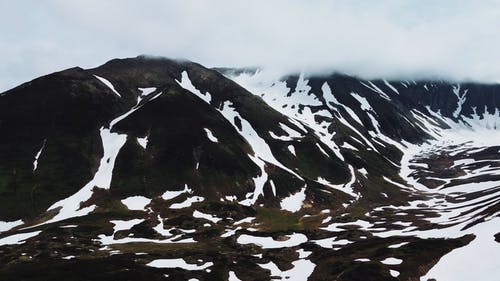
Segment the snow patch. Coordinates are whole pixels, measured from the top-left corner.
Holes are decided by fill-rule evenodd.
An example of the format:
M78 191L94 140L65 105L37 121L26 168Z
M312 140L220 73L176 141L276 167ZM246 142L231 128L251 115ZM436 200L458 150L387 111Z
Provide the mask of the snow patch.
M267 237L253 236L245 234L240 235L237 239L237 243L242 244L254 244L263 248L264 249L274 249L279 248L294 247L299 245L308 241L307 237L303 234L297 233L292 233L294 234L284 236L286 240L281 240L279 241L275 240L271 237Z
M199 196L192 196L194 197L189 197L184 201L180 203L175 203L170 206L171 209L180 209L189 207L194 203L200 202L204 201L204 198Z
M36 236L42 232L40 231L33 231L35 232L23 233L16 234L6 237L0 238L0 246L7 245L23 244L28 239Z
M176 81L181 87L187 90L195 95L207 103L210 104L211 99L211 95L208 92L204 94L199 91L199 90L195 88L190 79L186 70L181 73L181 81Z
M120 201L125 205L126 205L129 210L145 210L145 207L149 204L151 203L151 199L147 198L143 196L132 196L122 200Z
M215 143L219 142L218 141L218 139L213 135L212 131L207 128L204 128L204 130L206 133L209 140Z
M200 265L187 263L184 259L180 258L175 258L177 259L160 259L154 260L146 265L151 267L162 268L180 268L186 270L193 271L200 270L204 270L214 265L213 264L212 262L207 262L203 264Z
M285 198L281 201L280 205L282 210L286 210L290 212L296 212L300 210L306 197L305 193L306 187L305 185L300 191Z
M121 97L121 95L116 91L114 87L110 81L102 77L95 75L93 76L96 78L100 81L110 89L111 89L113 93L114 93L118 96Z

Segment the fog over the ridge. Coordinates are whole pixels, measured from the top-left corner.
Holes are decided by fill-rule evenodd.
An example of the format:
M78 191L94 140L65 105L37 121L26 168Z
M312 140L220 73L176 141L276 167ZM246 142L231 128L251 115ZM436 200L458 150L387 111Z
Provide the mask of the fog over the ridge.
M357 0L306 1L292 0L215 1L179 0L166 1L98 0L45 0L0 1L0 52L2 57L0 67L0 92L38 76L73 66L94 67L116 57L132 57L142 54L188 59L209 66L259 66L281 72L310 71L337 71L369 78L409 79L430 78L500 82L500 0L467 1L463 0Z

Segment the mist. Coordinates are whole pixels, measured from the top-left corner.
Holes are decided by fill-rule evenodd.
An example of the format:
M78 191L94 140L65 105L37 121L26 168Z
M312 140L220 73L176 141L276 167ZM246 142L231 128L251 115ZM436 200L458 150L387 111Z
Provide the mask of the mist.
M1 59L0 70L0 92L42 75L74 66L94 67L114 58L134 57L141 54L188 59L210 67L234 67L257 66L280 73L304 71L317 73L340 72L367 78L406 79L442 79L460 81L496 82L500 81L500 1L494 0L473 1L457 0L433 1L429 0L291 1L205 1L185 0L163 1L97 0L75 1L53 0L43 1L28 0L0 2Z

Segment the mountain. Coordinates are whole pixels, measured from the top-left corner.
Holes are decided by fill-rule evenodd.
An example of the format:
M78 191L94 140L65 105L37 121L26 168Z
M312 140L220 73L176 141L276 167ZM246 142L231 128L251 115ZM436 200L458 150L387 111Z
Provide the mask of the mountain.
M309 75L305 73L274 77L258 69L207 68L194 62L143 57L112 60L94 69L73 68L41 77L0 94L0 280L387 280L496 280L500 257L498 220L500 209L500 85L435 81L404 81L366 80L341 74Z

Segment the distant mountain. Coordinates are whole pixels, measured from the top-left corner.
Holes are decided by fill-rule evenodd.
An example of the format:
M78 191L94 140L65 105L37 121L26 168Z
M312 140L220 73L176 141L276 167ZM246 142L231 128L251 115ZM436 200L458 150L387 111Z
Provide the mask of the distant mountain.
M194 62L141 57L112 60L94 69L73 68L41 77L0 94L0 280L429 280L495 280L499 275L500 153L500 86L470 83L453 84L443 81L370 81L339 74L316 76L303 73L274 78L261 69L206 68Z

